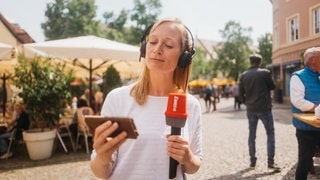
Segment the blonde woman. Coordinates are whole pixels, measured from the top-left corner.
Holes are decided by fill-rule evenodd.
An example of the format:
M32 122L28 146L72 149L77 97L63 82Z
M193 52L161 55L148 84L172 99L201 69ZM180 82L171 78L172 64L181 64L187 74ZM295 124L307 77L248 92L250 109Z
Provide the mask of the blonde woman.
M132 85L118 88L109 93L105 100L101 111L101 115L106 116L125 116L133 118L139 132L138 139L126 139L126 133L124 132L112 139L106 139L111 133L117 129L118 124L113 124L109 121L96 128L93 147L94 149L91 156L91 168L94 174L99 178L112 179L161 179L159 180L169 179L169 156L179 162L176 179L185 179L185 173L190 174L196 173L201 166L202 152L201 111L199 101L191 95L187 93L187 84L191 68L191 63L194 52L194 47L192 35L185 25L179 19L173 18L169 18L158 21L148 28L142 37L141 55L144 59L144 68L140 79ZM181 136L175 135L170 135L170 127L166 126L165 113L168 98L168 94L173 92L183 92L187 94L187 106L188 116L185 127L182 130Z

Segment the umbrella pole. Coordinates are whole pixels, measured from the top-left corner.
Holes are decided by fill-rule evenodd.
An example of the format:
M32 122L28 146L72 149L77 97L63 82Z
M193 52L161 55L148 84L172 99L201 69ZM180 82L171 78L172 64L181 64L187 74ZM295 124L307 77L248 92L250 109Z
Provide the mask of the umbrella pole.
M3 107L2 105L3 109L3 117L5 117L6 109L6 102L7 98L6 95L7 97L6 88L6 74L4 73L2 78L3 82L3 86L2 84L3 90L3 95L2 93L3 99L2 98L3 102L2 100Z
M92 91L92 70L93 72L92 67L92 59L90 59L89 64L90 62L89 73L89 104L90 102L89 106L93 109L94 109L93 106Z

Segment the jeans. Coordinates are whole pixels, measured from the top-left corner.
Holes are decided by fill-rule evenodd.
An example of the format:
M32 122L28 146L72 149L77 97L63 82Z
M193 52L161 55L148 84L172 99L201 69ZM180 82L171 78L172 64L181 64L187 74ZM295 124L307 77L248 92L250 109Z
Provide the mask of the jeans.
M0 153L3 153L7 151L8 147L7 141L8 139L12 134L12 132L6 132L8 133L1 134L0 137Z
M255 153L256 155L256 148L255 146L256 132L259 118L261 120L264 126L266 132L267 138L267 147L268 165L270 165L274 164L275 148L275 137L274 126L273 117L271 109L270 110L263 112L251 112L247 111L247 116L249 123L249 135L248 142L250 159L251 163L256 163L257 157L256 159Z

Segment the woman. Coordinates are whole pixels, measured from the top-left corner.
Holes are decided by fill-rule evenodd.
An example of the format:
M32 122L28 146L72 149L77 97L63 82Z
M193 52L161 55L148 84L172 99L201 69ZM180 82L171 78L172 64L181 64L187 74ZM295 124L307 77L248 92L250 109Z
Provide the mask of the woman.
M139 80L132 85L118 88L109 93L104 103L101 111L101 115L106 116L127 116L133 118L138 129L139 135L136 140L126 139L126 133L123 132L114 138L105 139L118 128L118 124L109 121L96 128L93 147L94 148L91 158L91 169L96 176L101 178L116 179L169 179L169 156L179 162L176 179L184 179L184 173L191 174L197 172L200 167L202 156L202 152L201 111L199 101L191 95L187 93L187 106L188 116L185 127L182 130L181 136L175 135L170 135L170 127L166 125L165 118L165 112L169 93L176 92L182 92L186 93L189 74L191 70L191 60L194 53L193 44L189 37L190 31L177 19L165 19L157 22L148 28L142 39L141 56L145 58L144 70Z

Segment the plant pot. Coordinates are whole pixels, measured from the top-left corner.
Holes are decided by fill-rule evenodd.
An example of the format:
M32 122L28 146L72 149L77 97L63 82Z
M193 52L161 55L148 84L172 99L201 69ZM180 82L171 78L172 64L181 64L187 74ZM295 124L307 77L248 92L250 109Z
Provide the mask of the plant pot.
M50 158L52 154L53 146L56 135L56 129L51 129L53 130L49 130L42 132L38 130L23 131L23 138L26 144L28 153L31 160L41 160L45 159Z

